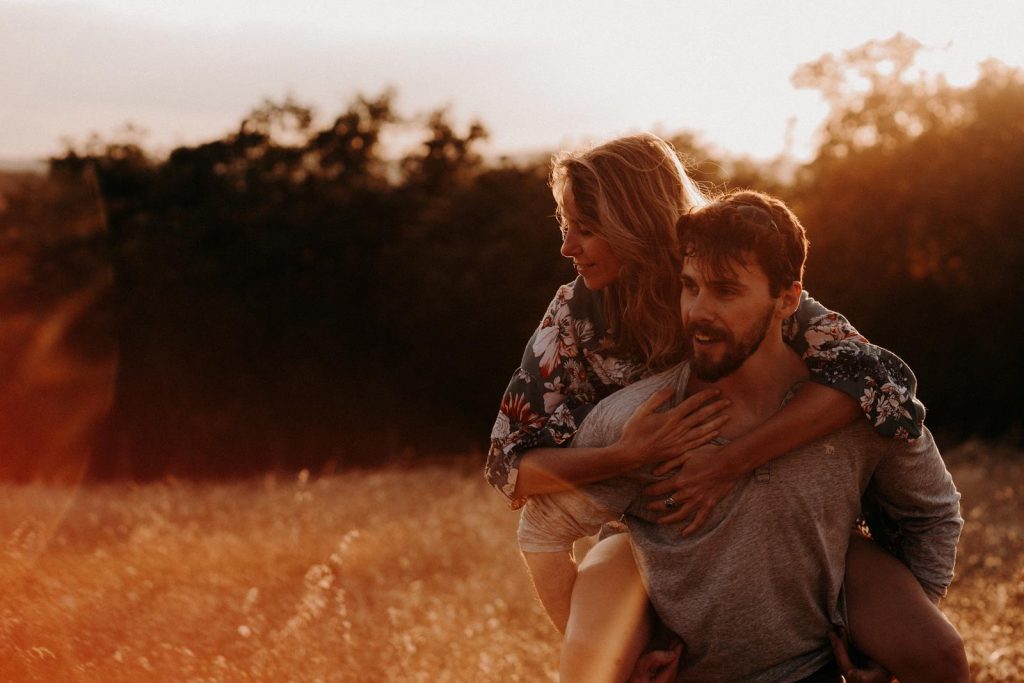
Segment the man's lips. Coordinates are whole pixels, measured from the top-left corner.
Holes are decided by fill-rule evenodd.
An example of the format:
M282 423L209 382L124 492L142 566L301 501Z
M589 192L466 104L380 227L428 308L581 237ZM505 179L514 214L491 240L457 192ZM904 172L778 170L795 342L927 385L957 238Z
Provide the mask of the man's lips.
M700 329L692 332L690 336L695 345L709 345L726 341L729 336L722 331L714 330Z

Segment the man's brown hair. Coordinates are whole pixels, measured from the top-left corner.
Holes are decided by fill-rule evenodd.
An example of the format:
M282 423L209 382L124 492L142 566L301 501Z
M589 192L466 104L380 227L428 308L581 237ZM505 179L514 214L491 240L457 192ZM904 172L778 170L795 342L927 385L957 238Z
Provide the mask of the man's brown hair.
M746 252L753 253L768 279L773 297L795 281L802 281L808 246L805 230L791 210L780 200L760 192L749 190L738 190L726 193L704 206L693 209L679 219L677 229L680 248L683 256L699 258L710 272L719 275L730 273L734 262L742 263Z

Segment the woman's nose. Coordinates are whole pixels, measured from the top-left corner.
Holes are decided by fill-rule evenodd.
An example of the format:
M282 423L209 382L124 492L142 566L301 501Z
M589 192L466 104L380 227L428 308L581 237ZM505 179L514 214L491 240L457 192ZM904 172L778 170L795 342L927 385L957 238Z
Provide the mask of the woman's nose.
M569 258L579 254L581 251L581 243L579 239L572 230L566 231L566 233L561 246L560 252L564 257Z

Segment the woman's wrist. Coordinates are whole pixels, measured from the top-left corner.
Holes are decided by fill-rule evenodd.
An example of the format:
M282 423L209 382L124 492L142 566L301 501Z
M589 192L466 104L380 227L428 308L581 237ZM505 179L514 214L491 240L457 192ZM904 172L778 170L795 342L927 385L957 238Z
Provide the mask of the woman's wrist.
M717 470L722 480L735 480L752 471L759 465L751 455L750 449L746 448L742 439L723 444L717 455L718 466Z
M635 469L645 464L643 449L636 444L624 443L621 440L600 449L602 451L601 460L606 466L609 476L615 476Z
M602 460L612 466L618 474L641 467L649 462L651 454L650 443L643 443L638 438L620 437L616 442L602 448L604 452Z

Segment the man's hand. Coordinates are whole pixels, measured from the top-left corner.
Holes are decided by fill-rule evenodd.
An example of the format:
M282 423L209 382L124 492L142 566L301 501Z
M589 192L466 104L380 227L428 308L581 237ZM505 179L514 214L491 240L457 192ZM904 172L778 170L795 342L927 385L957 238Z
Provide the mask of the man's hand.
M669 650L651 650L646 652L639 657L632 673L627 683L674 683L682 660L684 646L681 640L677 641Z
M648 509L666 513L657 520L663 524L680 522L692 518L692 520L683 531L684 536L691 534L699 529L705 522L716 504L731 491L736 482L733 473L724 467L719 454L721 446L709 444L689 451L684 455L664 463L655 470L656 474L664 473L673 467L681 465L679 471L671 477L646 487L643 494L657 499L647 505Z
M833 652L840 670L842 673L846 683L890 683L892 677L890 673L874 661L869 660L864 667L860 668L855 667L849 655L845 629L838 629L838 634L835 630L828 632Z

